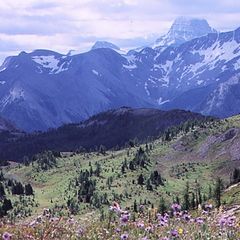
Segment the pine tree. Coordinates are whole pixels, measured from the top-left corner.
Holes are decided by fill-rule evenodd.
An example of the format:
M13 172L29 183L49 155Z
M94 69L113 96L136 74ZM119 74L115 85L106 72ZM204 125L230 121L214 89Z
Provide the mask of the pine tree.
M29 184L25 185L25 193L27 196L34 195L32 186L30 185L32 184Z
M148 179L146 184L147 190L152 191L153 191L153 186L151 185L151 181L152 180Z
M159 209L159 211L162 215L167 211L167 207L165 201L166 200L162 197L160 201L159 207L158 211Z
M5 214L6 216L7 211L11 210L12 208L13 210L12 204L10 199L7 199L5 198L2 205L2 210Z
M134 212L138 212L137 203L136 199L134 202L134 207L133 205Z
M187 181L186 186L186 188L185 189L183 199L184 197L184 208L185 210L189 210L190 206L189 191L189 184Z
M5 180L4 175L1 169L0 176L0 182Z
M138 178L138 183L139 185L143 185L144 183L144 178L142 174L140 174Z
M212 189L211 185L209 185L208 192L208 199L211 199L212 197Z
M221 205L221 193L223 188L223 184L222 179L218 177L216 183L214 191L214 196L216 204L216 206L218 209Z
M232 182L232 184L236 184L236 183L240 182L240 169L235 168L232 174L231 184Z
M23 185L19 182L16 182L12 187L12 194L21 195L25 194L24 193L24 189Z
M96 167L95 174L98 178L99 177L101 172L101 165L98 163L96 163Z
M133 161L130 161L129 165L129 169L132 171L136 169L135 168Z
M102 145L100 145L99 149L99 153L100 153L104 155L106 154L106 147Z
M3 199L5 196L6 195L4 187L2 183L0 181L0 199Z
M195 204L195 195L193 191L192 193L191 206L192 209L195 209L196 205Z
M121 168L121 173L124 174L125 172L125 166L123 164Z

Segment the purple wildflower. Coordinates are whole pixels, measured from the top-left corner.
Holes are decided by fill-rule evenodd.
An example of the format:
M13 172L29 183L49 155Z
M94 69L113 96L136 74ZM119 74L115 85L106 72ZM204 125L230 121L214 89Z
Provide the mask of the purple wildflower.
M145 231L149 233L153 232L153 227L151 226L149 226L145 228Z
M200 217L199 217L195 219L195 222L199 224L203 224L204 223L204 219Z
M11 240L12 238L12 234L11 234L7 232L5 232L4 234L3 232L2 239L5 240Z
M178 212L181 211L181 206L179 204L175 203L174 204L173 203L171 207L174 212Z
M189 214L185 214L181 217L186 221L187 221L187 222L191 220L191 216Z
M137 227L142 229L143 227L144 229L144 223L142 222L138 222L137 225Z
M128 239L129 235L128 237L128 234L124 233L126 234L122 234L121 236L121 240L125 240Z
M122 224L126 224L129 220L130 216L130 214L126 214L126 213L122 215L120 219Z
M171 231L171 236L173 237L177 237L178 235L178 231L175 229Z

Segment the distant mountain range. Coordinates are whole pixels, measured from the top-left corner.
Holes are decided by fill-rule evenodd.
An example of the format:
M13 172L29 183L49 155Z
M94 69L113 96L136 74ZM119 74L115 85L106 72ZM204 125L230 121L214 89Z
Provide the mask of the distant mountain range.
M212 119L199 114L181 110L163 111L156 109L142 108L138 109L134 109L126 107L107 111L93 116L87 120L77 124L68 124L56 129L41 133L25 134L23 133L17 137L13 138L10 132L7 136L10 138L1 139L0 144L0 160L15 160L22 161L24 156L28 156L30 157L34 154L47 150L65 152L76 151L77 149L84 148L87 150L94 150L102 145L106 147L107 149L117 147L123 147L131 140L137 139L138 142L142 142L147 140L150 138L154 139L158 137L168 128L179 125L188 121L203 121Z
M30 53L21 52L18 56L7 58L0 69L0 115L14 122L18 128L26 131L43 130L54 128L66 123L75 123L86 119L95 114L106 110L123 106L138 107L153 107L167 110L178 108L194 111L207 115L212 115L220 117L225 117L239 113L240 93L240 28L230 32L219 33L208 25L207 21L200 19L178 18L165 36L159 38L154 45L122 54L118 47L106 42L97 42L91 51L74 55L70 54L64 55L48 50L37 50Z

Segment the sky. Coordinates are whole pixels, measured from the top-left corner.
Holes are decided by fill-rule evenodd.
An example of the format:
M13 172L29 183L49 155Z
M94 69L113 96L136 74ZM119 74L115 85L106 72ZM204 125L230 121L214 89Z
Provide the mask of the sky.
M30 52L35 49L50 49L62 53L66 53L70 50L84 51L88 51L96 40L104 40L112 42L122 48L129 49L146 45L153 42L160 36L167 32L175 18L179 16L206 18L211 26L220 31L226 31L235 29L240 26L240 0L0 0L0 64L6 56L15 55L22 51Z

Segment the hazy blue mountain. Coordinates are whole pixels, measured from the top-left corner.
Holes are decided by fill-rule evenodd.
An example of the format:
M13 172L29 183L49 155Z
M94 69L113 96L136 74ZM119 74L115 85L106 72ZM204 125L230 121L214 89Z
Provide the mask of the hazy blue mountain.
M131 51L127 54L121 54L110 48L98 48L85 53L73 55L64 55L48 50L37 50L31 53L22 52L17 56L7 58L0 70L0 115L14 122L18 128L28 131L39 130L44 130L57 127L65 123L78 122L102 111L123 106L138 107L152 107L166 109L180 108L218 116L227 116L238 113L239 102L238 79L240 68L240 28L234 31L223 33L213 33L187 41L177 46L171 46L163 50L159 48L153 49L149 47L139 51Z

